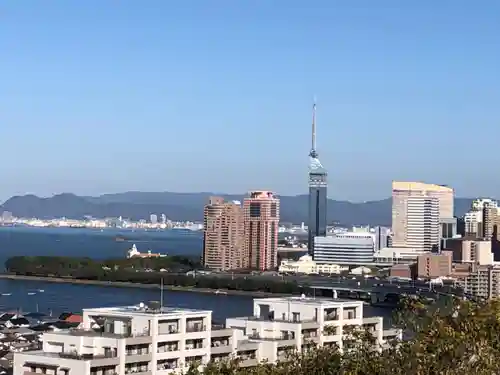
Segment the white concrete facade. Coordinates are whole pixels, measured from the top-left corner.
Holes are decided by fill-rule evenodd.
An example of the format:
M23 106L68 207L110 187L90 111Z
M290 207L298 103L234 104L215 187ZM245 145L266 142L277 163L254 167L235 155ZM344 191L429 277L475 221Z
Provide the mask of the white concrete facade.
M406 264L410 264L415 263L420 255L430 254L430 252L421 250L404 247L387 247L381 249L374 254L374 264L379 265L387 266L385 265Z
M324 264L318 263L309 255L304 255L296 261L286 259L282 260L278 270L281 273L308 274L339 274L343 271L346 271L350 268L334 264Z
M240 359L239 366L253 366L264 360L272 363L286 359L291 351L304 351L317 345L334 346L344 349L346 344L345 330L349 326L367 327L377 338L380 343L384 345L383 317L363 318L363 302L332 299L320 299L300 297L254 299L253 316L226 319L226 327L212 327L212 312L208 311L138 306L109 308L85 309L83 313L83 323L79 329L42 334L43 350L15 353L13 375L124 375L128 374L143 375L165 375L184 372L194 363L199 364L200 371L210 360L215 362L236 358ZM97 321L103 330L96 331L91 328ZM394 330L387 335L399 335Z
M413 248L425 251L431 251L439 248L440 222L446 222L454 217L454 190L446 186L416 182L409 182L393 181L392 186L392 227L393 233L392 246L397 247L406 247Z
M318 263L324 264L347 265L367 265L372 263L375 245L375 234L371 233L349 232L345 232L326 236L327 237L315 237L314 242L314 248L313 259Z
M341 351L345 348L347 336L345 335L347 327L366 327L374 334L381 346L385 344L387 336L400 336L397 331L383 332L383 317L377 317L363 318L363 302L334 299L301 297L284 297L276 298L254 299L254 314L248 317L230 318L226 319L226 327L238 330L245 339L238 343L238 355L245 349L247 354L257 362L264 360L270 363L286 359L291 350L301 352L318 345L323 346L338 347Z
M234 352L232 330L220 330L218 335L212 329L212 311L204 311L168 308L152 309L145 306L127 307L84 309L82 328L72 330L42 334L43 347L40 351L17 353L14 360L14 374L25 375L45 374L50 375L123 375L133 373L137 375L158 375L171 373L176 370L186 370L192 362L199 363L201 368L211 360L213 340L212 333L216 335L224 345L218 345L217 351ZM98 332L90 329L94 321L101 321L104 330Z

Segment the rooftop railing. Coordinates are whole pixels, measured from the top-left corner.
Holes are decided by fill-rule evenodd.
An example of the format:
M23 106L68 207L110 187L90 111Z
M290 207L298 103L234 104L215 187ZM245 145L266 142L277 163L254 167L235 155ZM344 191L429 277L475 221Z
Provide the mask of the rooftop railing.
M82 354L75 352L63 352L59 353L60 358L71 359L86 360L99 359L112 358L116 358L118 354L114 353L98 354L99 355L93 354Z

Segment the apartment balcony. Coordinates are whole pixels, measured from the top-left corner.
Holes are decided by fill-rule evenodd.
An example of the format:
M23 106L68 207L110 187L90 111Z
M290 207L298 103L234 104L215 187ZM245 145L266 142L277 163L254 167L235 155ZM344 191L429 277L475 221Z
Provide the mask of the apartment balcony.
M241 367L251 367L256 366L260 363L259 362L256 358L248 358L246 359L241 359L238 364Z
M331 313L329 314L325 314L324 317L324 321L327 322L334 321L338 321L340 319L339 315L336 314L338 313Z
M132 335L127 337L126 340L126 344L129 345L152 344L152 337L148 335L144 334L145 335Z
M240 351L253 351L258 350L259 346L259 343L254 341L244 340L237 342L237 350Z
M176 345L169 345L159 346L157 350L158 355L159 354L166 353L178 352L180 349L179 345L178 344Z
M311 318L313 319L308 319L294 318L286 319L275 317L249 316L249 317L242 318L250 321L271 322L277 322L290 323L301 324L303 329L310 329L319 327L319 323L317 319Z
M317 343L319 342L319 335L302 334L302 342Z
M126 370L125 373L127 375L152 375L152 372L150 370L146 371L140 371L130 370Z
M150 362L152 359L152 353L146 353L142 354L138 353L139 354L134 354L126 355L125 358L125 363L131 363L146 362Z
M231 337L233 334L233 329L229 328L219 327L212 327L211 333L211 337L213 338L226 337Z
M87 354L81 354L74 352L62 352L58 353L59 357L65 359L72 359L77 360L90 361L90 367L96 367L113 366L119 364L119 360L118 356L114 353L110 353L101 355Z
M105 332L97 330L89 329L72 329L68 331L69 335L75 336L96 337L100 337L120 339L127 338L127 344L138 344L151 343L152 339L148 332L134 333L119 333Z
M225 346L211 347L210 350L211 354L228 354L228 355L233 352L233 347L229 345L223 345Z
M211 354L219 354L230 353L233 351L233 347L231 344L231 340L227 339L219 340L213 340L213 338L211 342L211 346L210 350Z
M186 333L200 332L204 332L207 331L207 327L204 325L192 325L190 326L186 326Z
M318 322L315 320L306 320L301 322L303 330L304 329L312 329L317 328L320 326Z
M294 346L296 343L296 339L292 335L288 335L277 337L262 337L261 335L257 334L253 334L248 336L249 340L270 341L278 342L279 347L288 346ZM239 345L238 348L239 350Z

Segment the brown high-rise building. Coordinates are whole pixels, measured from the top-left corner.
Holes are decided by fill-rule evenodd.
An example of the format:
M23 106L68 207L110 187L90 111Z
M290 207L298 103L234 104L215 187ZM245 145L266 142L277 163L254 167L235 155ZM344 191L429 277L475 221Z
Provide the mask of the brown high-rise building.
M488 202L484 204L483 210L482 237L491 240L494 235L498 237L498 232L496 229L498 225L498 209L496 205Z
M245 255L245 259L248 260L248 268L262 270L274 270L277 266L278 230L280 213L279 210L279 200L272 192L266 191L251 191L249 197L244 199L245 231L244 249Z
M212 269L223 270L247 268L243 253L244 237L244 218L241 203L237 201L225 202L223 198L217 197L211 197L208 205L205 206L204 215L204 229L203 262L204 266Z

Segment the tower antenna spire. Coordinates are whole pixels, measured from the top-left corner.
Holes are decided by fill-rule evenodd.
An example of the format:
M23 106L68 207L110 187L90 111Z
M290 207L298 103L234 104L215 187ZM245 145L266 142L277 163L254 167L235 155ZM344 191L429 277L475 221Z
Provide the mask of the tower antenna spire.
M315 158L317 158L318 155L316 149L316 99L315 97L313 101L312 114L312 131L311 146L310 157Z

